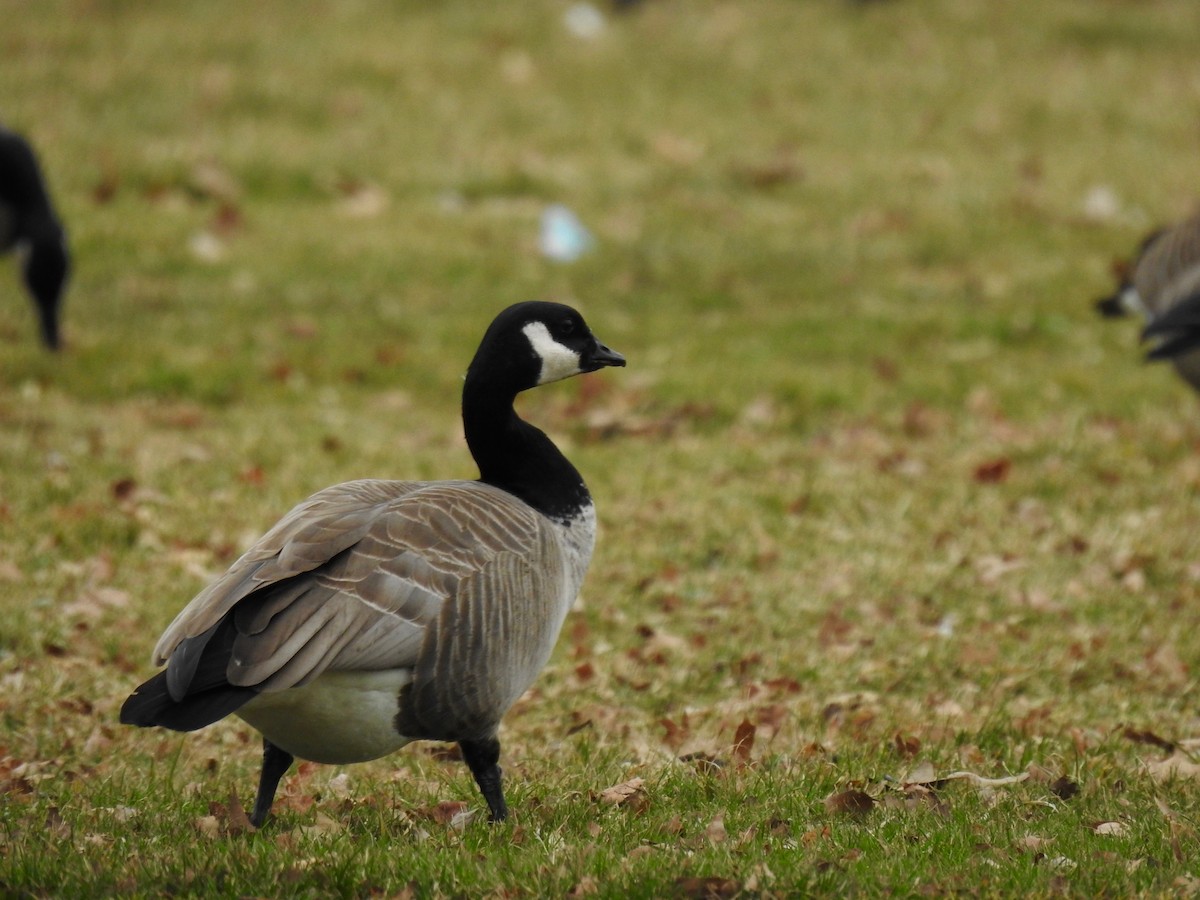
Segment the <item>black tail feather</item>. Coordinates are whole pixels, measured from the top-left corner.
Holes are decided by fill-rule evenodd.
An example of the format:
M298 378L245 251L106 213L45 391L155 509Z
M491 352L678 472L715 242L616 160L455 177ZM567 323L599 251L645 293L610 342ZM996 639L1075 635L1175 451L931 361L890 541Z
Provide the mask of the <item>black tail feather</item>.
M1147 361L1156 361L1176 358L1200 347L1200 329L1191 332L1179 333L1165 339L1146 354Z
M166 671L159 673L136 689L123 705L120 712L120 723L144 727L159 726L178 731L193 731L213 723L234 712L258 694L253 688L229 686L198 692L178 702L171 699L166 683Z
M1200 346L1200 293L1196 293L1181 300L1146 326L1142 333L1143 339L1157 338L1161 341L1148 353L1147 358L1151 360L1167 359L1181 355Z
M258 694L255 688L231 685L227 680L226 675L236 632L230 615L202 634L184 640L172 655L167 668L139 686L123 705L120 714L120 723L145 727L160 726L179 731L192 731L213 723L235 711Z

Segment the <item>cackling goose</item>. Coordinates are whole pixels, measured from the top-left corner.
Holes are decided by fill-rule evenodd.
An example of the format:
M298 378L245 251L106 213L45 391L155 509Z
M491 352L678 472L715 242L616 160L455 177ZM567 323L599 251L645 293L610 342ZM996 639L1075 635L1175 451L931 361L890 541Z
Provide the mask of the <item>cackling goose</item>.
M505 819L497 731L502 717L544 667L584 577L594 546L596 513L581 475L546 435L514 412L515 396L528 388L626 362L595 338L578 312L562 304L528 301L502 311L487 330L466 375L461 404L466 440L482 476L476 481L353 481L320 491L290 511L228 570L181 611L156 644L153 663L167 668L137 688L121 708L121 723L192 731L235 713L263 734L263 764L251 821L259 826L268 814L279 781L295 757L338 765L382 757L416 739L457 742L495 821Z
M1105 316L1122 316L1132 312L1142 315L1146 322L1143 338L1157 338L1157 343L1147 355L1150 360L1170 359L1179 373L1193 388L1200 390L1200 213L1174 226L1153 232L1142 241L1135 259L1113 295L1097 301L1097 309Z
M53 210L42 174L31 147L23 137L0 125L0 254L16 250L21 257L23 280L36 306L42 339L49 348L56 350L60 347L59 308L69 268L69 258L63 229Z

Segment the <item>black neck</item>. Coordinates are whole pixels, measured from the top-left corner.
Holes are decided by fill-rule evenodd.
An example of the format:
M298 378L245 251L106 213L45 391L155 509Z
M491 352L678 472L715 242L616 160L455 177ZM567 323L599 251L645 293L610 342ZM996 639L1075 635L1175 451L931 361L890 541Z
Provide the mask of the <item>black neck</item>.
M463 395L463 417L466 440L480 471L480 481L511 493L548 517L561 521L568 521L592 500L580 474L544 433L520 418L512 407L516 395L486 385L468 375Z

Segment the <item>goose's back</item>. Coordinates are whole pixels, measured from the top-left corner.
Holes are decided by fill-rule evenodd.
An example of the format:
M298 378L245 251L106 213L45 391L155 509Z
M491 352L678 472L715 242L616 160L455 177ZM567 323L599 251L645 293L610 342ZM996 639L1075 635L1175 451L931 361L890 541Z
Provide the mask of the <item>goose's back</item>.
M1200 288L1200 216L1195 216L1160 234L1150 242L1135 266L1133 284L1142 303L1151 317L1164 312L1185 295L1185 291Z

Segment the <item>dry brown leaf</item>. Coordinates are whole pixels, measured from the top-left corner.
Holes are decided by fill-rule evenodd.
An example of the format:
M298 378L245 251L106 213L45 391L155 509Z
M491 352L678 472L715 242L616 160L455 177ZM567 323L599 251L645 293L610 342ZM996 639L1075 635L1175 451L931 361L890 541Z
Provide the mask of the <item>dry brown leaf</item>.
M599 885L594 876L586 875L581 878L579 882L568 891L567 897L581 897L595 894L599 892Z
M207 838L217 838L220 834L220 825L216 816L210 815L199 817L193 821L193 825L198 832L203 836Z
M610 787L602 791L599 799L603 802L618 806L626 804L639 795L644 794L644 778L636 777Z
M871 811L875 803L875 799L865 792L857 789L849 789L832 794L825 798L824 803L826 811L832 814L865 815Z
M418 810L418 814L433 821L438 824L453 827L462 827L471 817L467 802L459 801L442 801L434 805Z
M680 723L664 717L658 722L665 730L663 741L670 749L677 752L690 736L690 729L686 714Z
M1035 852L1042 852L1046 846L1053 842L1053 838L1046 838L1039 836L1030 834L1022 837L1016 843L1019 849Z
M1164 759L1146 764L1147 771L1155 780L1166 781L1181 778L1195 779L1200 778L1200 765L1184 754L1177 751L1170 756Z
M123 608L129 604L130 596L128 592L119 589L108 587L92 587L83 591L77 599L63 606L63 611L67 616L89 619L96 619L102 616L107 610Z
M913 758L920 752L921 744L920 740L916 737L905 735L900 732L896 732L893 739L894 745L897 752L902 758Z
M381 187L371 184L351 183L342 186L342 195L337 205L339 213L347 217L364 219L376 217L386 210L389 202L389 196Z
M209 816L202 819L211 819L215 821L218 835L234 835L256 830L250 822L236 793L231 793L228 805L215 802L209 804ZM207 822L199 828L206 833L206 829L212 827Z
M980 463L974 470L974 478L977 483L1000 483L1006 480L1010 472L1012 464L1010 459L1003 457Z
M1176 749L1176 743L1163 738L1149 730L1140 730L1125 726L1120 735L1125 739L1137 743L1145 744L1157 747L1168 753L1173 753Z
M57 838L62 839L68 838L71 832L70 828L63 819L57 806L50 806L47 812L45 823L45 827L48 833Z
M747 719L744 719L735 732L732 754L739 764L749 764L757 727Z
M254 825L252 825L237 794L231 792L227 820L225 824L227 833L234 834L247 832L256 830Z
M709 824L706 829L706 836L711 844L716 844L723 843L728 837L723 815L717 815Z
M1128 833L1128 826L1119 821L1104 821L1095 823L1092 827L1093 832L1098 835L1123 836Z
M733 879L716 876L706 877L680 877L675 880L676 895L687 898L698 898L698 900L718 900L735 896L742 890L739 882Z
M335 819L318 811L315 821L311 824L300 827L300 832L308 836L337 834L344 831L346 827L345 822Z
M881 801L888 809L902 809L908 811L927 810L943 815L948 815L951 808L948 802L935 791L925 785L915 784L904 785L902 792L894 792L886 794Z
M727 765L724 759L702 751L697 751L679 756L679 761L692 764L698 773L709 774L721 771Z
M940 780L931 762L927 760L923 760L916 765L902 780L902 784L909 785L917 784L919 785L930 784Z
M1078 784L1064 775L1055 780L1050 784L1049 789L1052 793L1061 799L1066 800L1070 799L1078 794L1080 789Z
M349 797L352 791L350 776L346 772L342 772L331 778L327 784L328 789L333 796L342 799Z

